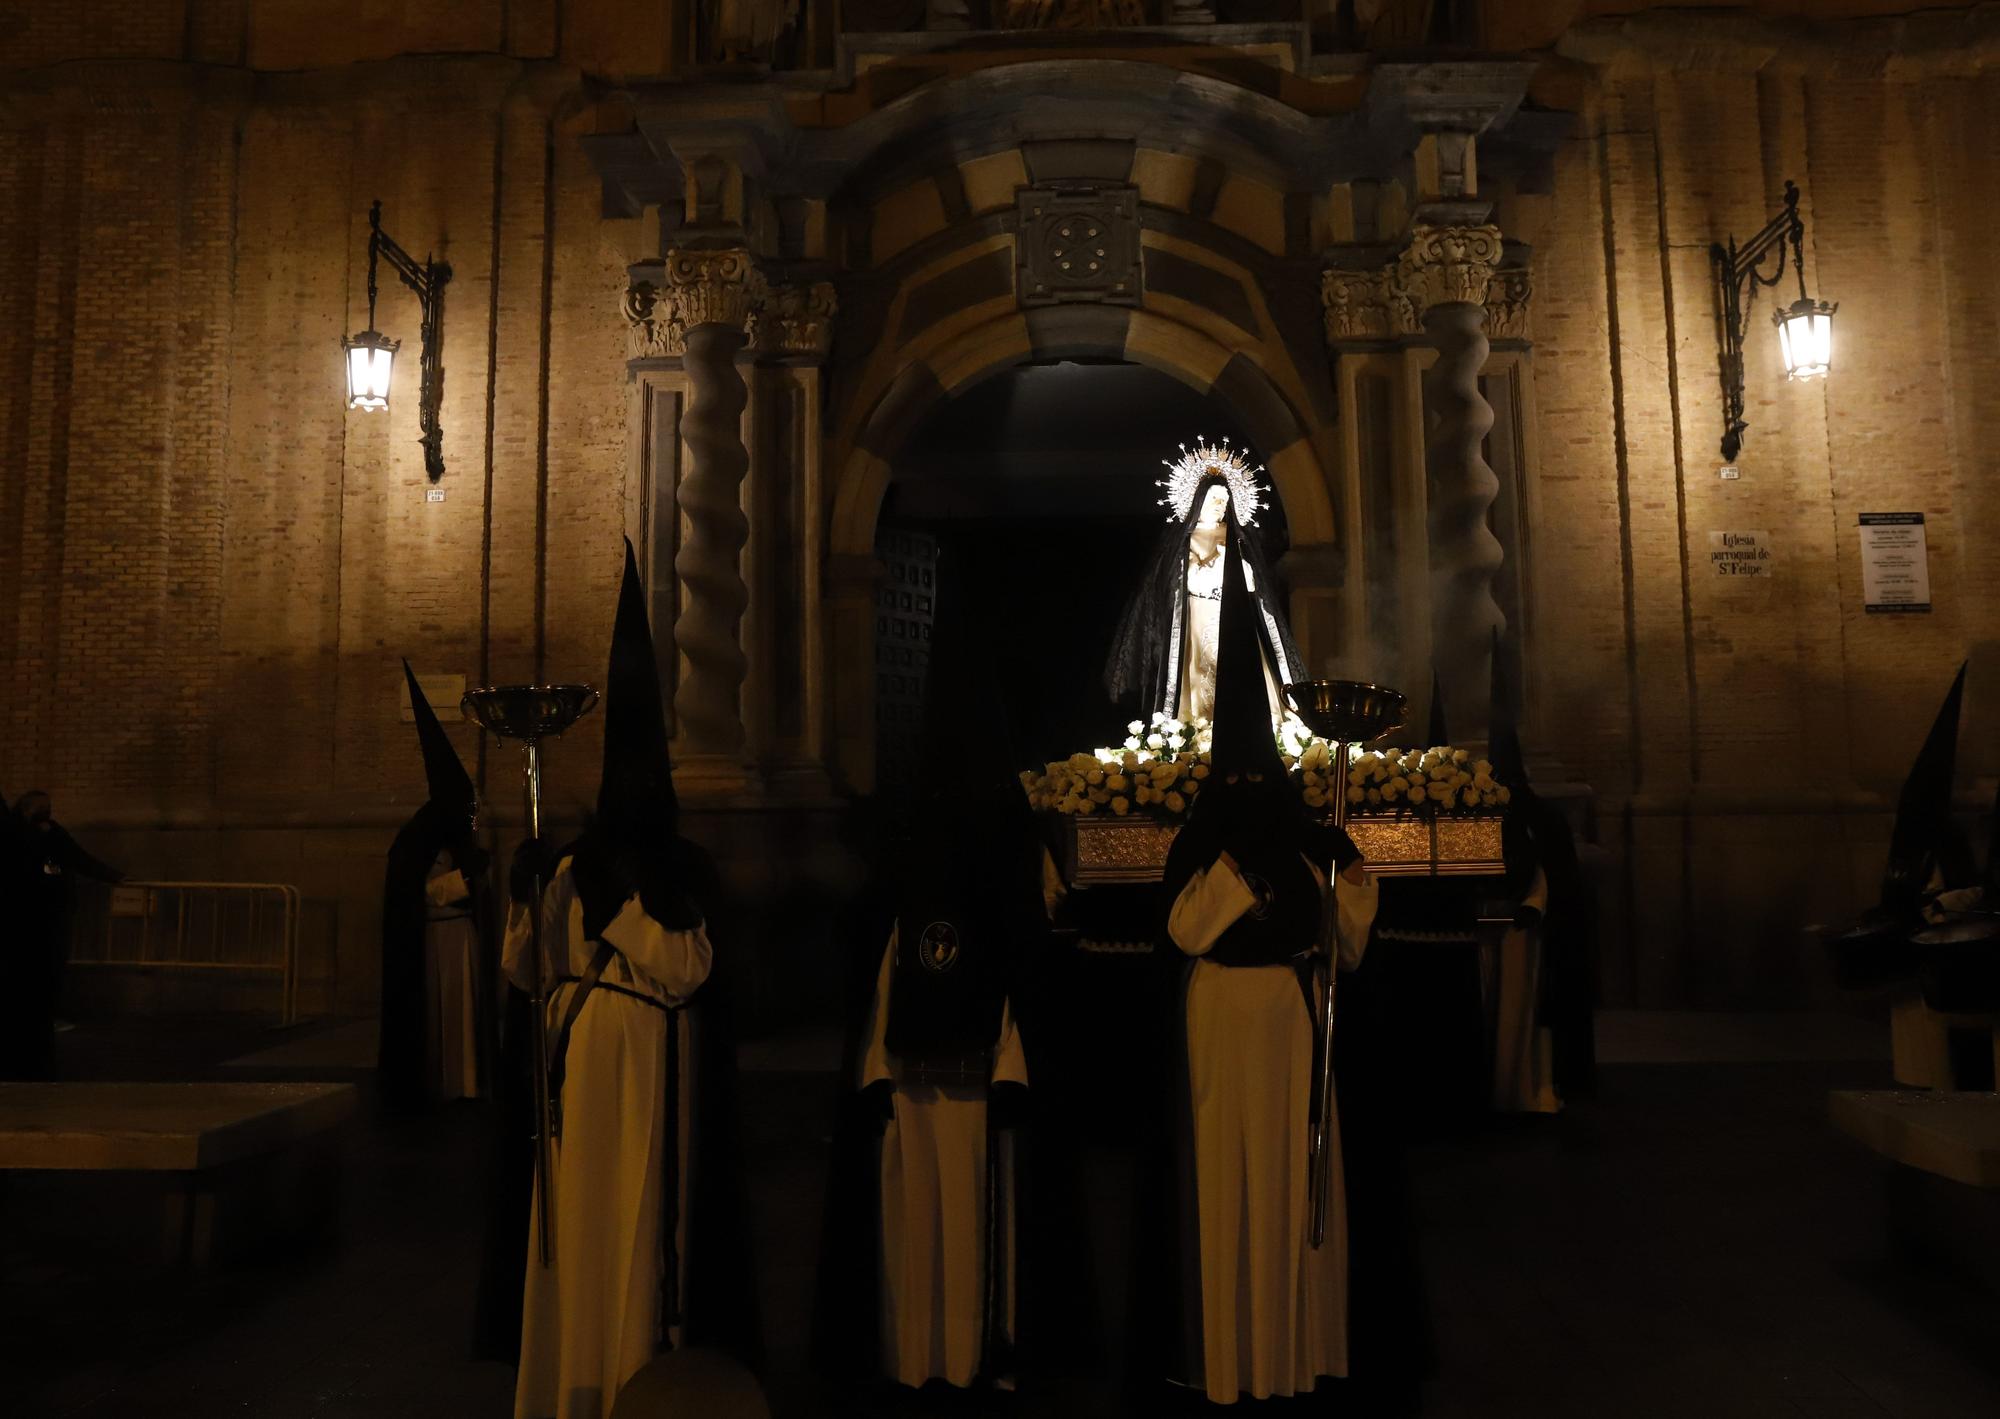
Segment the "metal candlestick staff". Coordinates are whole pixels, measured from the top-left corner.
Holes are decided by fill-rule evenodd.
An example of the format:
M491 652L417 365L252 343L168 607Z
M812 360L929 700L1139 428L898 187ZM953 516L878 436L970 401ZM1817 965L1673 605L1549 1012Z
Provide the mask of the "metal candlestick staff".
M541 837L540 787L542 740L561 734L598 703L598 690L582 683L546 686L501 686L472 689L463 696L460 708L497 737L521 741L524 752L524 791L529 838ZM541 936L541 863L536 859L532 899L528 906L533 969L532 1020L538 1235L542 1265L550 1262L550 1199L553 1183L552 1126L546 1017L549 974Z
M1286 686L1286 696L1297 715L1313 732L1336 745L1334 823L1342 826L1346 818L1346 779L1350 750L1401 725L1407 702L1401 693L1363 682L1315 680ZM1333 948L1338 924L1337 885L1330 880L1323 910L1321 941L1326 952L1317 1086L1321 1103L1311 1139L1312 1245L1317 1248L1323 1242L1330 1201L1332 1140L1330 1125L1333 1112L1333 1033L1336 966Z

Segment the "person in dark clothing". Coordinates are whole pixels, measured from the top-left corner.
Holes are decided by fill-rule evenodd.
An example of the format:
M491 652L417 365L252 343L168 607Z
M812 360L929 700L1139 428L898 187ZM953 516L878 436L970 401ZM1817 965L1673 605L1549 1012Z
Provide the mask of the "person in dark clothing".
M122 873L88 853L53 817L51 796L39 788L22 795L12 807L4 850L9 909L13 917L12 969L17 983L7 1012L7 1039L0 1042L0 1079L45 1079L52 1075L64 972L67 964L76 879L86 878L111 884L123 880Z
M388 853L383 898L381 1021L378 1073L385 1100L399 1110L481 1094L495 1053L495 979L499 965L484 880L488 854L476 839L477 802L473 783L406 661L404 665L428 787L428 798L398 833Z

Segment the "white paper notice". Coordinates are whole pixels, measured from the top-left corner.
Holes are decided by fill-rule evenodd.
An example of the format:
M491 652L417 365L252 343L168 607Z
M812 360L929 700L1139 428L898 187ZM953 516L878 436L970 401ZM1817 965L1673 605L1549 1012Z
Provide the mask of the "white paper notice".
M1874 613L1902 613L1929 612L1931 608L1928 578L1926 530L1923 513L1863 513L1859 515L1865 612Z
M1728 578L1769 577L1773 570L1769 532L1759 530L1740 532L1710 531L1709 536L1711 565L1718 576Z

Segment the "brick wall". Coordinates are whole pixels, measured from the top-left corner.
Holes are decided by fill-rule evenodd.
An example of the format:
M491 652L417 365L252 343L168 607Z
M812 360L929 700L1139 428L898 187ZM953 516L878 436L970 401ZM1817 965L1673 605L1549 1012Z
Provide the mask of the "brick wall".
M312 7L188 0L188 6L81 4L18 35L0 62L29 67L0 115L0 669L0 787L49 786L61 812L140 873L296 880L337 925L310 950L319 1003L363 1009L374 996L373 921L383 839L423 791L410 731L397 718L398 663L479 678L600 678L625 519L628 399L619 293L644 241L641 223L603 218L600 182L574 139L593 124L574 72L539 56L608 39L615 4L470 6L450 34L419 25L425 58L374 32L310 54L333 67L275 73L258 58L307 53ZM2000 202L2000 164L1984 134L1998 94L1986 78L1621 63L1594 71L1545 193L1503 201L1500 221L1535 240L1534 686L1539 744L1595 788L1620 875L1622 932L1605 969L1610 998L1651 1003L1794 999L1806 975L1797 927L1853 910L1878 867L1891 792L1958 657L1974 655L1962 783L2000 771L1992 714L2000 520L1995 283L1984 240ZM1748 439L1734 483L1715 478L1720 421L1709 241L1760 226L1789 176L1805 188L1812 286L1842 306L1833 379L1794 387L1779 376L1766 294L1750 318ZM445 502L427 503L414 400L417 303L385 269L377 324L406 343L394 409L368 417L341 408L339 337L365 325L366 211L377 196L398 241L452 263L445 322ZM1863 615L1855 515L1878 509L1928 514L1935 612L1923 618ZM1709 531L1768 530L1780 558L1769 581L1724 583L1704 566ZM595 720L552 749L548 781L559 811L574 811L596 786ZM503 808L514 802L516 764L451 731Z

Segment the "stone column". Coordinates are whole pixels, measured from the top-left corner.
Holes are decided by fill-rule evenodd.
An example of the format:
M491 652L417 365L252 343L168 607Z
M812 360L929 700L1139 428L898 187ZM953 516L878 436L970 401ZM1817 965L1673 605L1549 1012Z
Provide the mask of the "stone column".
M1489 289L1501 255L1501 232L1490 226L1417 226L1395 269L1394 280L1420 312L1424 330L1437 349L1437 359L1425 378L1427 480L1429 484L1433 652L1445 679L1452 724L1484 730L1491 636L1506 620L1492 593L1492 581L1503 560L1503 550L1488 527L1488 515L1500 486L1481 449L1495 417L1478 384L1490 348L1484 326Z
M681 332L689 395L681 426L689 462L676 493L685 528L674 568L683 593L673 636L684 667L674 698L679 753L700 778L704 759L726 779L739 760L745 742L741 698L747 663L740 641L740 626L749 597L739 564L749 527L742 508L742 484L750 463L740 427L748 393L735 361L746 342L746 324L760 281L748 250L677 249L666 253L661 291Z

